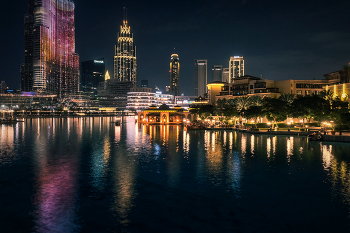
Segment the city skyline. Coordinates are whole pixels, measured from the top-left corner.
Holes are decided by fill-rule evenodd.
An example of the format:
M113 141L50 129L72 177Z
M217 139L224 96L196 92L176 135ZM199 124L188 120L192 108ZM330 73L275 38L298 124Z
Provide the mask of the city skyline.
M123 7L128 7L128 20L133 30L135 41L138 47L138 80L148 79L150 87L158 86L163 92L168 84L169 55L174 47L181 58L181 93L188 95L194 95L194 78L193 60L199 58L207 59L209 66L216 64L221 65L225 68L230 56L243 56L247 64L245 74L274 80L297 79L324 79L323 74L339 70L350 61L350 38L346 24L350 18L346 10L350 5L347 1L324 1L317 5L300 1L269 2L239 1L228 2L220 1L198 5L196 1L190 2L180 1L178 5L170 9L167 4L161 6L154 1L145 3L141 1L128 2L116 1L106 1L102 4L98 2L75 0L76 40L76 50L82 61L106 57L106 70L113 74L113 66L114 46L117 39L118 28L123 19ZM4 57L1 67L2 71L1 81L5 80L10 88L19 89L20 81L19 67L24 61L24 30L23 17L28 11L27 1L23 1L15 6L9 2L3 2L2 15L8 23L1 26L1 30L9 33L1 39L1 53ZM179 17L167 17L173 13ZM236 31L240 31L239 37Z

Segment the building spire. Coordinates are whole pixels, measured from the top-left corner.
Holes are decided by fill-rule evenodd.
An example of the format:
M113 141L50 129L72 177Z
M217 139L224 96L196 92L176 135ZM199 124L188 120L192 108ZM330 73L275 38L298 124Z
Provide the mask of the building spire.
M125 6L123 10L124 10L124 24L127 24L127 9Z

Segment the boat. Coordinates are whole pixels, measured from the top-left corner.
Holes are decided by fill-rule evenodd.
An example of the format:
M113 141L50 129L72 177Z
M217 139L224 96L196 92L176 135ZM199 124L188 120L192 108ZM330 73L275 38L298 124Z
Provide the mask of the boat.
M323 137L321 133L319 132L314 132L312 133L307 136L310 141L322 141L323 139Z

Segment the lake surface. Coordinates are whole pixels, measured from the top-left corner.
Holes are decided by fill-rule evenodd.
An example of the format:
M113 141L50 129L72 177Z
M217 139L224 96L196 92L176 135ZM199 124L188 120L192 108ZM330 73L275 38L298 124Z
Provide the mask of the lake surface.
M181 126L138 126L131 117L120 126L115 126L113 117L28 119L16 125L0 125L0 232L258 232L350 232L350 144L336 143L310 142L304 137L253 135L229 131L184 131Z

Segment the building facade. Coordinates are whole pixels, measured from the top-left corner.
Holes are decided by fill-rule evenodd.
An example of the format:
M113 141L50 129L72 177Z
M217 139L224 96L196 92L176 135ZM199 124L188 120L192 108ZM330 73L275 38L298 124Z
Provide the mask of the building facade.
M240 77L245 75L244 72L244 61L243 56L233 56L235 57L230 57L229 66L229 83L232 83L235 78Z
M229 79L230 81L229 76L229 68L223 68L222 76L222 80L220 81L224 82L229 83Z
M120 31L118 34L118 38L117 43L115 47L114 66L114 78L120 82L133 82L133 86L136 87L137 85L137 68L136 47L134 44L134 40L133 35L130 30L130 25L129 27L126 19L125 19L122 26L120 26Z
M328 85L333 84L335 80L283 80L281 81L274 81L274 85L278 88L281 93L286 94L300 95L301 96L316 94L317 95Z
M191 105L195 102L196 102L197 96L177 96L175 97L174 106L179 106L184 109L188 110Z
M223 69L222 65L212 65L211 80L211 82L218 81L223 81Z
M154 106L158 107L164 104L168 106L174 106L174 96L172 95L167 94L163 94L159 92L155 93L151 92L152 89L150 88L145 89L145 91L138 89L133 88L128 94L127 92L127 107L125 108L129 109L140 110L149 108L150 106Z
M207 82L207 60L195 60L195 96L204 96L207 92L207 86L206 88Z
M179 57L177 54L173 54L171 55L170 68L170 92L175 96L179 96L180 91L179 88L179 78L180 68Z
M79 81L79 57L75 52L75 27L74 14L75 6L72 0L62 0L58 1L46 0L37 1L29 0L29 13L25 18L25 62L21 67L21 91L34 91L44 93L56 94L60 97L65 95L74 94L78 91Z
M81 90L85 93L90 95L92 94L96 94L99 83L105 81L105 65L104 58L100 58L100 59L85 61L86 62L81 62L81 67L80 65L81 70L80 75L81 73L81 85L82 89Z

